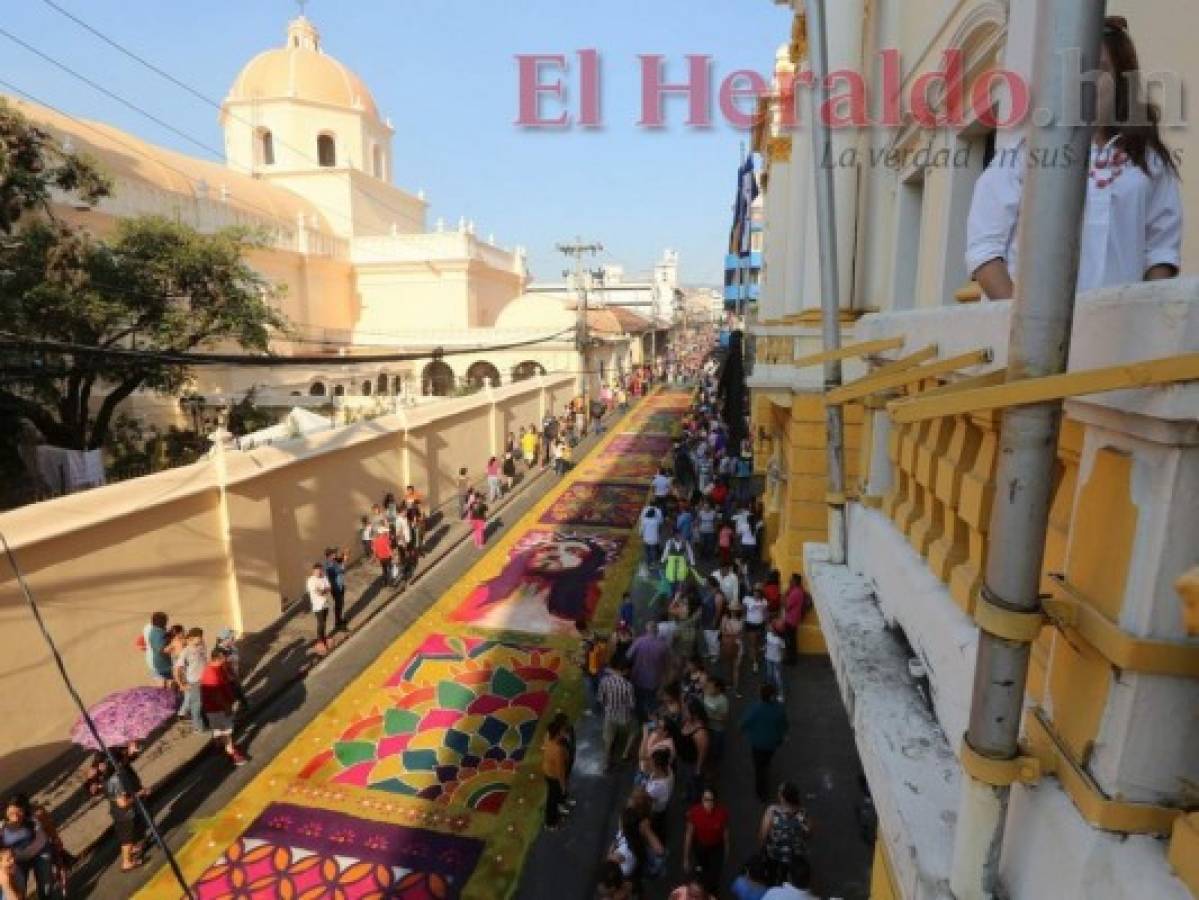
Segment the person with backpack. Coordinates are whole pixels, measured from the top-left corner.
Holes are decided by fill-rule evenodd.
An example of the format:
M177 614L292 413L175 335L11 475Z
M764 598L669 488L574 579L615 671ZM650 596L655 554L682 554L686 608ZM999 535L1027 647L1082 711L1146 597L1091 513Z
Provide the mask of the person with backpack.
M799 788L790 781L781 784L778 790L777 800L765 810L759 828L759 842L764 857L770 867L772 883L778 884L790 876L794 861L806 856L807 840L810 830L804 811L801 806Z
M673 596L686 580L691 568L695 566L694 554L690 544L676 531L663 547L664 576L669 585L669 594Z

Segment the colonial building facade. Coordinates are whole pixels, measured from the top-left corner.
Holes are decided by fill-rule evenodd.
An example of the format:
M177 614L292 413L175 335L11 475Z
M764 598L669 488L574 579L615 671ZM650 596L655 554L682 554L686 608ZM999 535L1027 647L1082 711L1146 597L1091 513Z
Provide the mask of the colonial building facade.
M978 645L1001 412L1020 398L977 393L1004 381L1012 303L983 303L964 263L966 222L976 181L993 154L1022 140L1019 130L995 131L978 118L929 130L914 123L834 130L831 161L815 156L803 92L796 128L782 105L786 85L809 64L806 4L794 0L794 30L776 56L776 94L753 141L764 162L764 239L760 297L747 329L756 342L752 425L767 486L766 512L771 559L783 573L804 572L819 614L804 625L808 647L828 646L852 722L878 820L873 898L962 897L952 878L958 842L977 839L958 825L959 804L967 782L1011 785L1001 854L988 865L997 893L1018 900L1041 898L1184 898L1199 893L1199 833L1194 786L1199 780L1199 642L1187 631L1177 582L1199 559L1199 385L1192 381L1151 388L1131 376L1114 392L1095 373L1192 355L1199 344L1199 280L1187 278L1108 289L1078 298L1067 390L1043 580L1047 618L1032 644L1020 761L999 772L985 771L963 750ZM1043 6L1034 0L910 0L874 3L826 2L830 70L860 71L872 89L882 83L883 49L899 50L903 93L942 66L946 49L962 52L966 97L991 68L1002 67L1029 79ZM815 185L823 161L833 165L846 387L828 394L821 383L821 292ZM1195 21L1186 0L1163 0L1152 5L1109 2L1108 12L1127 16L1146 72L1172 72L1188 85L1199 73L1181 23ZM845 410L846 496L828 495L824 410L832 402ZM1189 223L1199 218L1199 189L1185 162L1199 147L1194 129L1170 128L1164 138L1183 158L1183 206ZM828 562L828 503L844 503L849 523L847 564ZM1199 229L1186 228L1182 275L1199 272Z

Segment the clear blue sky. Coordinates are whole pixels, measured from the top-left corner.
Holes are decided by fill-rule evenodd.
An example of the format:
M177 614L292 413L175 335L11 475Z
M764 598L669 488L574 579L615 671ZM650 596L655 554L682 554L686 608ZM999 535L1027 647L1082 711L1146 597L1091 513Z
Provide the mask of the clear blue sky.
M493 232L502 245L525 244L537 277L558 278L564 262L553 250L556 241L579 235L606 245L605 261L623 263L631 270L648 268L666 246L680 250L684 281L716 284L721 278L740 142L748 137L721 121L715 95L721 79L740 67L769 74L776 48L789 34L789 11L768 0L606 0L590 3L537 0L352 0L312 0L306 12L321 31L324 49L362 76L394 126L394 179L406 189L424 188L431 204L430 220L474 218L481 236ZM285 28L298 9L284 0L215 0L193 3L140 0L57 0L60 5L207 95L221 100L242 65L257 52L283 43ZM3 27L211 146L223 146L215 110L116 52L38 0L11 1ZM517 53L573 53L591 47L602 53L604 129L590 132L530 132L517 128ZM202 151L0 37L0 76L67 112L111 123L155 142L202 157ZM641 103L639 53L667 56L669 81L684 80L686 53L712 56L713 128L688 129L683 98L667 100L667 127L657 133L636 127Z

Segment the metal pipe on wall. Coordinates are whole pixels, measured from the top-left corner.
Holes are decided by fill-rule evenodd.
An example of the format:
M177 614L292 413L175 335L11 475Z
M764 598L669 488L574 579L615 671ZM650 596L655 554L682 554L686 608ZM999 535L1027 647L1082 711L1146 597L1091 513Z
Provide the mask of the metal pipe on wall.
M808 21L809 51L815 88L812 92L812 132L815 175L821 294L823 351L838 350L841 345L839 259L837 241L832 143L831 130L820 114L829 98L827 21L825 0L806 0L805 5ZM838 566L846 562L846 541L843 410L839 404L826 405L826 450L828 509L828 542L830 562ZM823 378L826 393L842 384L841 360L831 360L824 363Z
M1043 0L1033 70L1038 105L1052 112L1052 121L1046 126L1030 125L1025 186L1020 209L1019 259L1011 324L1007 382L1064 373L1068 363L1093 126L1063 121L1065 110L1080 108L1066 97L1074 82L1064 62L1072 51L1081 51L1083 72L1098 70L1105 9L1105 0ZM983 591L980 601L1012 613L1037 613L1061 414L1061 402L1009 408L1002 417L996 486ZM979 638L967 742L970 750L992 761L1016 758L1031 644L1010 640L983 630ZM986 784L964 771L950 885L958 900L995 897L1010 787ZM1094 121L1094 96L1082 97L1083 121Z

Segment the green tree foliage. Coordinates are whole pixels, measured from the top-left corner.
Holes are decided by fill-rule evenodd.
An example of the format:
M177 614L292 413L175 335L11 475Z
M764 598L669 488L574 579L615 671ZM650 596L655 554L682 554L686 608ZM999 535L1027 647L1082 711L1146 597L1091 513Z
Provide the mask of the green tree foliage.
M229 346L266 353L271 332L287 325L270 303L278 291L245 263L245 253L263 242L253 233L237 228L206 235L178 222L152 217L120 220L112 237L103 242L54 218L49 202L52 187L92 200L107 194L107 184L90 163L68 153L8 107L0 106L0 134L5 142L0 227L12 236L0 241L0 334L8 338L62 342L92 347L178 353ZM118 405L139 389L177 394L190 378L186 365L143 357L124 359L54 350L43 352L6 352L3 358L18 376L0 379L0 414L29 418L52 444L83 450L104 446ZM21 213L39 209L47 213L16 220Z

